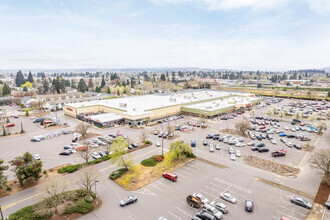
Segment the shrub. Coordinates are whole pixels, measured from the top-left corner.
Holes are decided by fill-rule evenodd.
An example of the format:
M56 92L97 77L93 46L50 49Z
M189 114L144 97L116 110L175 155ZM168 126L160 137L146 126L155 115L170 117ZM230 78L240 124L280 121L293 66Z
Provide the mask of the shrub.
M7 185L6 188L7 191L12 191L12 188L11 187Z
M186 157L189 158L196 158L196 154L195 156L192 152L191 154L186 154Z
M43 174L47 175L47 171L45 170L44 169Z
M99 163L103 161L102 159L97 159L87 162L87 165L90 165Z
M109 177L110 179L114 180L116 179L128 171L126 168L123 168L119 169L115 171L112 172Z
M92 203L94 199L92 198L94 197L87 195L89 196L85 196L85 201L88 203Z
M64 173L69 172L67 173L72 173L76 171L80 168L81 164L75 164L77 165L72 165L66 166L62 168L58 169L58 173Z
M75 212L82 213L80 214L85 214L93 210L94 209L94 205L91 203L89 203L83 200L80 200L76 203L75 208Z
M145 144L150 144L151 143L148 139L147 141L146 139Z
M146 159L142 161L141 162L142 165L145 166L149 166L147 167L154 166L158 163L157 162L154 158L149 158L147 159Z
M38 214L34 211L33 206L27 206L11 214L8 219L10 220L27 219L32 219L45 220L49 219L52 215L52 213L51 211L47 211L42 214Z

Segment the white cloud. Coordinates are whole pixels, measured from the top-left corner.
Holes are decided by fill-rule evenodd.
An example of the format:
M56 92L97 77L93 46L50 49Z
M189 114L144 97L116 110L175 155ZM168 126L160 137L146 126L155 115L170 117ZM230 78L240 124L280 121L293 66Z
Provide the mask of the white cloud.
M169 3L179 4L180 3L192 2L206 6L208 9L213 10L226 10L242 8L263 9L273 9L285 4L288 0L149 0L152 2L156 4Z
M307 0L307 2L310 7L310 9L318 13L323 13L330 12L330 1L328 0Z

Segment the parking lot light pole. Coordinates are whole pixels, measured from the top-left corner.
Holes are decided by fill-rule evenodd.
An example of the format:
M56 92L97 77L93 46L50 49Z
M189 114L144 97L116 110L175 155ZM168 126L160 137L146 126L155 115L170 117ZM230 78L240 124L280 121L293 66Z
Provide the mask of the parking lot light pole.
M96 187L99 180L95 180L95 185L94 183L95 187L95 191L96 197L97 199L97 187Z
M1 204L0 207L1 219L5 219L3 217L2 209L1 208Z

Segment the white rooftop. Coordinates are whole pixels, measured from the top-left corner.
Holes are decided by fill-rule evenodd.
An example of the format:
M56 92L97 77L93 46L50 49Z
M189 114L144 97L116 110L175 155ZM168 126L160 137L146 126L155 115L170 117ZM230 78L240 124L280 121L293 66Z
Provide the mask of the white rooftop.
M92 120L95 121L102 123L108 122L111 121L116 121L122 119L123 117L117 114L113 113L106 113L104 114L88 116L87 118Z
M130 96L122 98L102 100L95 100L86 102L72 103L66 105L74 108L85 107L96 105L102 105L122 110L127 112L127 114L140 114L152 109L159 108L167 107L176 105L205 100L227 96L233 94L233 93L221 91L201 90L202 91L185 92L181 93L177 93L166 95L152 95L134 96Z

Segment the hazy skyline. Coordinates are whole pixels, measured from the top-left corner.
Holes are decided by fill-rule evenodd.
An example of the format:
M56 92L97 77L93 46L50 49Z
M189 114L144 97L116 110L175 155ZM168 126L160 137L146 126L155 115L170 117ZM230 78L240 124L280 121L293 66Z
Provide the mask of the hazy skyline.
M108 1L88 0L62 0L56 1L46 0L18 1L0 0L0 24L1 28L0 59L0 69L95 68L191 67L245 70L281 70L315 68L330 67L330 0L324 0L145 0Z

